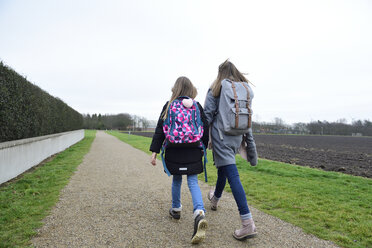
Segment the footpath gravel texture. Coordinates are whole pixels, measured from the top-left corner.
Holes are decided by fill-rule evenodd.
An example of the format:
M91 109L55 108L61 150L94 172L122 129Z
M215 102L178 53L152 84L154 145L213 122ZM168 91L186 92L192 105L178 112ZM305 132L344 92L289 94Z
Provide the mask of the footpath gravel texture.
M180 220L174 220L170 218L168 213L171 203L171 179L163 171L160 160L154 168L150 163L150 156L120 141L116 138L103 132L97 132L96 138L93 143L90 151L86 156L67 186L62 190L59 201L52 210L49 216L44 219L44 224L32 241L33 245L37 247L192 247L190 242L193 231L192 202L185 176L182 187L182 202L183 208ZM305 233L299 228L257 210L250 206L259 234L256 238L241 242L236 240L232 236L232 232L240 226L239 214L235 202L231 193L225 192L220 202L218 211L209 211L209 200L205 197L211 186L199 181L207 211L206 216L209 225L206 238L203 243L193 246L202 247L330 247L338 247L332 243Z

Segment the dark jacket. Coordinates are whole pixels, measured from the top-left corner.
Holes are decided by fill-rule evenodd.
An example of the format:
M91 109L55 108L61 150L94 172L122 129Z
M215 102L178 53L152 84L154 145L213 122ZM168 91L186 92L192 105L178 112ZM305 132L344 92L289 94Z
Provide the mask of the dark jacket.
M191 163L197 160L202 166L202 161L201 157L202 153L202 150L194 145L184 144L174 144L176 145L171 144L166 148L165 155L165 159L168 167L167 161L170 160L174 163L176 161L183 164L186 163ZM168 101L164 106L161 112L154 135L153 134L152 142L150 147L150 151L154 152L159 153L163 145L165 139L165 135L163 131L163 121L162 117L165 110L167 106ZM204 111L201 105L197 102L198 108L199 106L204 131L202 139L201 139L205 147L207 147L209 139L209 127L206 116L205 117Z

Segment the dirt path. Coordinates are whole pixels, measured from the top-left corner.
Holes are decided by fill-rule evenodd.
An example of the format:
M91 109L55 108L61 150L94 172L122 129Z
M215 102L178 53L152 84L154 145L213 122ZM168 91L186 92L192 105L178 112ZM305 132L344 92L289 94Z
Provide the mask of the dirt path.
M85 157L83 162L61 193L59 201L50 214L44 221L44 225L32 242L37 247L191 247L190 241L193 230L192 209L192 202L185 178L182 187L182 201L183 209L181 218L178 222L167 216L171 201L171 178L163 173L161 161L155 168L149 164L149 155L130 146L103 132L97 132L97 136L92 145L91 150ZM235 240L232 236L232 232L239 227L239 216L235 202L231 193L225 192L220 202L220 207L217 212L209 211L209 203L205 196L210 187L206 183L200 182L204 201L207 211L206 215L209 225L206 240L197 247L338 247L333 244L304 233L301 229L250 207L260 235L256 238L242 242Z

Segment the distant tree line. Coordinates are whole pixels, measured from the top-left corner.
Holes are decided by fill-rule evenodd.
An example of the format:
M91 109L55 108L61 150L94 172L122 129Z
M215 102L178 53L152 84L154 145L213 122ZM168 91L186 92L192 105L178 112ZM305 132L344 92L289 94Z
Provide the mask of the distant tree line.
M295 123L290 125L285 123L281 118L275 118L273 122L253 122L253 131L256 133L281 134L300 134L323 135L353 135L372 136L372 122L368 120L361 120L353 121L352 124L348 124L345 119L341 119L335 122L321 121L313 121L309 123L301 123L303 122ZM95 114L91 115L87 114L83 115L84 121L83 127L86 129L99 129L104 130L109 129L124 130L147 131L150 127L150 121L143 117L135 116L125 113L122 114L110 115Z
M31 83L25 78L7 66L0 62L0 142L39 136L57 133L74 130L81 129L83 125L83 119L82 115L70 107L61 100L52 96L37 86Z
M120 114L113 115L89 114L83 115L84 122L83 127L86 129L93 129L104 130L108 129L123 130L133 130L140 131L149 129L150 122L146 118L128 114L126 113L122 113Z
M345 119L341 119L335 122L321 121L313 121L309 123L303 123L301 122L290 125L286 124L283 120L279 118L275 118L273 122L253 122L253 131L259 133L289 134L301 134L324 135L353 135L372 136L372 122L368 120L358 120L354 121L349 125Z
M319 121L309 123L307 126L310 134L331 135L355 135L372 136L372 122L368 120L361 120L353 121L352 124L348 124L343 120L337 122Z

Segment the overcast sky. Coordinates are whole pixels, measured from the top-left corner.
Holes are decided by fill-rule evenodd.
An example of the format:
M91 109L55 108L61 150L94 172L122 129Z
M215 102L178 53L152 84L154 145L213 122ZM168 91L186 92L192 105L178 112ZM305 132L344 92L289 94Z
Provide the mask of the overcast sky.
M0 0L0 60L52 95L60 98L80 113L96 113L107 114L128 113L145 117L150 120L157 119L164 104L170 97L172 85L179 76L188 76L200 92L196 99L203 104L207 90L217 75L217 66L229 57L241 72L248 73L247 78L255 85L253 102L254 120L270 122L276 117L280 117L287 123L321 120L335 121L345 117L349 123L354 119L372 119L372 1L360 0L258 1L215 1L139 0L135 1L87 0L32 0Z

